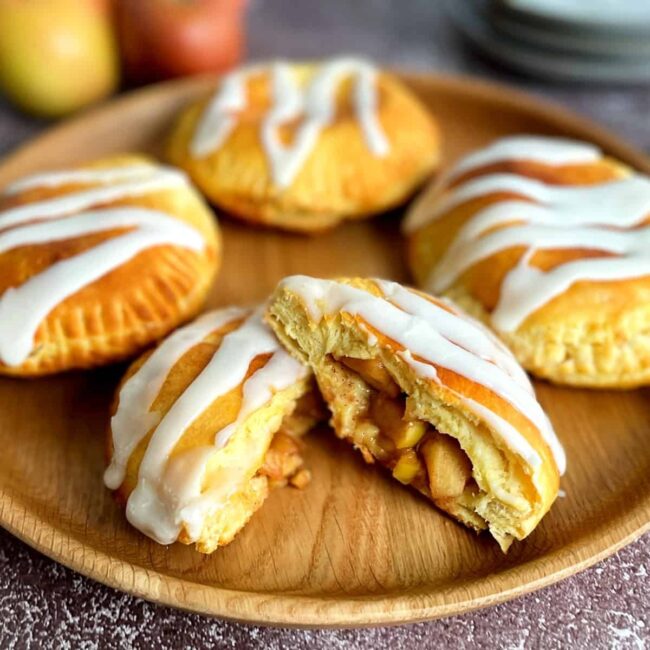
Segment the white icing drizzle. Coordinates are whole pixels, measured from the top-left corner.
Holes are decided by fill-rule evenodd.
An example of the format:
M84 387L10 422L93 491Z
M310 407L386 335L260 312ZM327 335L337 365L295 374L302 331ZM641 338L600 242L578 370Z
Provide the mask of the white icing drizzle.
M190 146L191 155L203 158L221 147L238 123L237 113L247 107L246 84L252 76L269 70L271 76L273 103L260 124L260 139L270 166L273 182L282 189L290 186L316 145L321 133L335 118L338 89L345 78L355 78L352 97L355 112L369 150L378 158L388 155L390 145L377 117L376 68L365 61L351 58L339 58L320 65L305 87L301 87L291 63L284 61L275 62L267 66L255 66L235 71L224 78L216 95L201 117ZM290 144L284 144L279 137L280 127L298 119L300 123Z
M3 191L4 195L17 194L35 188L49 188L77 184L102 185L113 184L129 180L139 180L153 176L160 168L149 163L144 162L131 164L120 167L107 167L85 168L66 170L58 170L35 174L21 178L5 187ZM171 167L166 170L172 173Z
M528 135L517 135L502 138L494 142L487 147L464 157L455 167L450 174L452 178L478 168L498 163L513 161L525 161L554 166L591 163L601 158L602 154L599 148L594 145L576 140Z
M586 164L597 161L603 156L599 148L588 143L568 139L521 135L507 137L497 140L485 148L469 155L462 159L442 178L436 183L436 188L442 188L463 174L494 164L512 161L533 162L553 166L561 166L573 164ZM412 212L402 223L402 231L407 234L414 232L439 217L443 212L440 204L432 211L420 210ZM465 201L480 195L480 177L461 186L469 193ZM444 201L453 201L459 188L455 188L454 196L445 197ZM509 174L499 174L500 178L513 177ZM464 188L472 182L471 189ZM446 209L450 209L449 204Z
M225 335L211 360L158 423L150 439L139 469L137 486L128 498L127 517L131 524L160 543L167 544L175 542L183 526L192 542L198 540L207 515L220 507L248 476L249 467L232 467L219 485L206 492L202 489L203 476L214 453L223 448L251 414L271 400L275 392L284 390L306 376L308 371L285 351L262 319L263 309L259 307L239 327ZM215 433L214 445L183 452L170 459L172 451L190 425L217 399L242 384L242 404L235 422ZM137 426L120 432L120 459L128 458L129 452L143 436L143 427L149 424L148 419L136 418ZM180 348L175 344L163 351L155 362L162 371L172 366ZM249 366L258 355L272 355L265 365L246 378ZM111 471L108 478L111 487L116 483L120 475ZM216 320L224 318L221 311L213 315ZM141 370L129 380L139 382L138 376ZM157 378L154 383L160 385L160 376L154 368ZM228 312L225 318L230 318L233 312Z
M9 288L0 295L0 360L10 366L20 365L27 359L33 348L36 331L43 320L59 303L147 249L159 245L173 245L200 252L206 244L200 232L187 224L163 212L135 207L119 207L89 210L92 206L174 187L186 182L184 175L151 165L142 164L124 168L85 169L41 174L26 178L9 187L6 195L41 186L52 187L74 183L100 183L100 187L94 187L0 211L0 254L22 246L43 244L115 229L129 229L125 232L53 265L16 287Z
M0 230L32 221L55 219L76 212L80 212L93 206L180 187L187 186L187 177L181 172L168 168L152 166L149 172L138 175L126 176L121 182L111 183L111 179L117 170L105 169L95 171L99 186L68 193L64 195L29 203L0 211ZM46 187L70 184L77 171L73 170L64 174L60 172L55 172L25 179L25 186L38 180ZM78 170L79 178L83 178L85 170ZM13 191L10 185L9 194Z
M233 307L207 313L192 323L174 332L157 347L135 374L126 381L120 390L118 407L111 420L111 428L113 449L111 461L104 475L104 481L107 487L115 490L122 484L128 460L135 448L151 429L160 422L161 414L151 408L163 385L172 367L180 360L183 355L213 332L222 328L229 323L247 316L247 311L237 307Z
M255 74L259 74L259 67L251 66L230 73L222 78L218 91L205 110L197 126L190 145L191 154L196 157L204 157L221 147L237 124L237 113L245 109L247 105L246 84L249 77Z
M374 280L382 291L385 298L407 313L427 321L435 314L436 330L452 343L485 360L496 364L506 372L519 384L533 393L533 388L528 376L504 344L479 322L469 318L466 314L461 314L449 300L443 303L452 311L447 311L413 292L405 289L397 283L380 280Z
M500 289L500 299L490 316L494 328L504 332L514 331L533 313L580 281L613 281L650 275L650 227L642 225L650 216L650 179L644 175L634 174L602 184L570 187L550 185L518 175L497 173L478 177L453 188L427 217L427 221L441 218L454 208L472 199L503 193L516 197L494 203L476 212L461 228L426 282L426 288L434 293L446 291L473 265L509 248L524 247L525 253L519 263L506 274ZM537 250L577 249L601 251L604 255L575 260L559 265L548 271L542 271L528 264ZM553 141L555 159L560 160L560 144ZM572 158L572 146L568 145L567 160Z
M466 182L450 191L429 215L427 221L439 219L452 209L470 200L498 193L514 194L521 198L502 200L495 206L487 206L470 220L472 229L485 231L504 222L525 220L520 216L522 210L526 210L527 219L545 223L569 230L578 225L597 225L624 228L637 225L648 215L650 182L646 176L632 175L598 185L582 186L556 186L513 174L490 174ZM612 215L612 210L619 210L618 215Z
M564 473L566 462L564 452L545 413L535 398L530 382L521 369L515 369L516 363L506 348L466 316L457 316L398 284L381 280L376 281L386 297L380 298L360 289L335 281L317 279L305 276L292 276L282 281L280 286L301 297L313 320L318 321L324 316L342 312L360 316L365 322L405 348L401 356L420 376L440 382L435 366L448 369L488 389L509 403L535 426L550 449L560 472ZM535 471L541 466L541 459L538 453L516 429L497 414L474 401L470 395L455 392L465 405L490 427L493 432Z

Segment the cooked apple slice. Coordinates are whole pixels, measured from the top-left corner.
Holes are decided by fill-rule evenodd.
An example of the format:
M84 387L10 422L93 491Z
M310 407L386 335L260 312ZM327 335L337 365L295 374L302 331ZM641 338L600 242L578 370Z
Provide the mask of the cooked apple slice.
M358 359L350 357L341 357L336 359L360 375L365 382L377 390L385 393L392 397L397 397L400 393L400 389L385 368L379 359Z
M420 470L422 465L416 453L412 448L402 453L392 472L394 478L404 484L409 484L413 480Z
M437 499L461 496L466 484L472 475L472 468L469 459L455 439L447 435L439 434L422 443L420 450L424 459L428 474L430 491L432 498Z

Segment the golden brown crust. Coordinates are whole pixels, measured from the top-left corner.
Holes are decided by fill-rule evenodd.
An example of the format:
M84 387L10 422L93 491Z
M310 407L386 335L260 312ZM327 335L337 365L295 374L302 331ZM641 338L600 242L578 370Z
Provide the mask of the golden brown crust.
M591 387L628 388L650 384L650 278L643 277L612 281L588 281L578 282L534 312L513 332L499 332L524 367L535 375L562 384ZM461 182L491 173L513 173L553 185L580 186L603 183L627 176L631 171L619 162L606 157L593 162L578 165L552 166L523 161L503 163L480 168L455 179L453 183L429 187L413 206L411 214L428 214ZM467 201L408 235L407 256L411 271L419 286L426 287L430 275L464 224L485 207L516 196L503 193L495 193ZM503 279L523 257L524 247L505 249L473 265L445 293L474 316L490 325L490 314L498 302ZM547 271L567 262L590 257L602 257L604 253L582 247L537 251L529 261L531 266Z
M0 365L0 375L33 376L55 373L72 368L85 368L113 362L133 355L163 336L199 311L213 282L221 260L221 239L216 219L197 193L189 186L175 187L96 206L102 208L126 206L159 210L197 228L207 243L202 253L171 245L158 246L145 250L121 266L80 290L56 306L42 322L36 333L33 351L25 362L17 366ZM60 241L22 247L0 254L0 294L48 268L54 263L71 257L125 231L114 230ZM81 189L77 184L51 188L41 187L0 198L0 210L59 196ZM87 166L93 168L125 166L150 162L146 157L126 155L104 159Z
M321 135L315 149L289 188L282 190L273 184L259 134L260 121L269 104L269 74L255 76L248 85L249 108L224 145L204 158L193 158L189 151L189 144L209 98L192 105L182 113L170 134L167 151L169 161L186 170L210 201L241 219L252 222L300 232L318 232L334 226L343 219L364 218L386 210L403 202L437 166L440 154L439 131L436 122L413 94L391 75L382 72L377 79L379 91L378 117L392 148L386 157L377 157L369 150L347 98L340 97L337 118ZM295 65L296 74L305 79L314 73L314 65ZM295 127L285 128L284 138L290 138ZM348 85L344 85L344 94L348 94Z
M315 321L302 297L281 285L272 296L267 319L287 348L312 367L324 397L332 413L332 424L337 434L353 443L369 461L377 460L389 468L398 479L407 482L434 501L439 507L476 530L488 528L505 551L513 539L521 539L530 533L552 504L559 488L558 468L547 443L532 422L502 397L468 379L435 365L437 381L419 376L400 354L403 348L356 316L341 311ZM456 439L471 461L473 481L467 483L462 493L454 497L435 497L421 468L414 467L408 481L400 479L398 461L409 449L410 443L392 437L400 454L385 439L386 416L374 417L373 406L378 385L375 378L354 364L340 362L346 358L378 361L398 386L405 401L405 418L428 423L435 428L433 433L417 434L413 447L422 464L422 445L442 432ZM458 397L459 393L470 397L515 427L541 457L541 467L533 473L530 467L492 432L486 422L477 418ZM336 280L382 297L382 292L372 280L357 279ZM369 329L375 338L371 344L366 333ZM433 297L417 293L436 303Z

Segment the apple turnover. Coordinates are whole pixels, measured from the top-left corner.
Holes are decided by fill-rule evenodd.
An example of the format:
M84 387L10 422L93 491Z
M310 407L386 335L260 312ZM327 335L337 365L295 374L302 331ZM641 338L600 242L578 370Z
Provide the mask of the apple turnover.
M565 455L523 369L500 341L484 326L458 310L450 303L388 281L364 279L324 280L294 275L281 281L270 301L266 319L287 348L313 370L323 396L332 414L331 422L338 436L355 444L368 463L376 461L388 468L399 482L412 486L462 523L476 530L488 529L505 552L513 540L522 540L534 529L558 495L560 474L565 470Z
M321 416L310 372L283 349L269 328L263 322L261 309L226 308L208 313L169 336L156 349L133 362L118 390L109 433L109 464L103 480L125 505L129 523L163 545L177 541L195 545L197 550L207 554L230 542L264 501L271 487L289 482L302 488L309 480L309 473L302 466L298 436L307 431Z
M538 376L559 383L590 387L628 388L650 383L650 179L607 157L594 145L556 138L519 136L502 139L466 158L437 185L426 192L405 220L411 270L419 285L427 291L447 295L473 315L490 325L508 345L525 368Z
M25 177L4 188L0 196L0 375L40 375L75 368L95 366L128 357L163 336L199 310L212 283L220 261L220 237L214 216L182 172L164 167L139 156L118 156L74 169L43 173Z
M214 97L204 99L185 110L171 132L167 154L172 163L186 170L210 201L243 220L308 233L328 229L342 220L367 217L402 203L438 165L440 147L437 123L411 91L391 75L362 60L343 58L314 63L273 62L240 68L222 78Z

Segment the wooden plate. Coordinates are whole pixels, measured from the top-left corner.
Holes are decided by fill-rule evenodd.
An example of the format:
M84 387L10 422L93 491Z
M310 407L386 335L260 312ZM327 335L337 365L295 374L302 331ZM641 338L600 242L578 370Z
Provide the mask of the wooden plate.
M600 392L562 389L539 383L539 395L566 446L569 470L562 487L566 492L531 537L504 556L487 536L476 537L388 478L380 470L364 466L359 455L326 430L312 434L308 458L315 479L306 491L278 490L231 545L207 557L181 545L163 548L133 530L102 484L103 450L108 405L122 368L111 368L89 373L75 373L34 381L0 380L0 524L43 553L92 578L150 600L238 620L302 626L323 626L394 623L439 617L506 600L561 579L606 556L650 528L650 391ZM368 223L348 225L314 239L248 228L224 220L225 264L211 296L210 306L262 299L282 276L293 273L378 275L407 281L397 229L398 213ZM468 80L407 75L406 79L442 122L448 160L510 131L558 134L593 140L612 154L649 173L650 161L594 124L506 89ZM170 120L182 104L208 90L210 80L196 79L154 87L120 99L53 130L19 150L0 165L0 186L23 173L75 163L121 150L142 149L157 152Z

